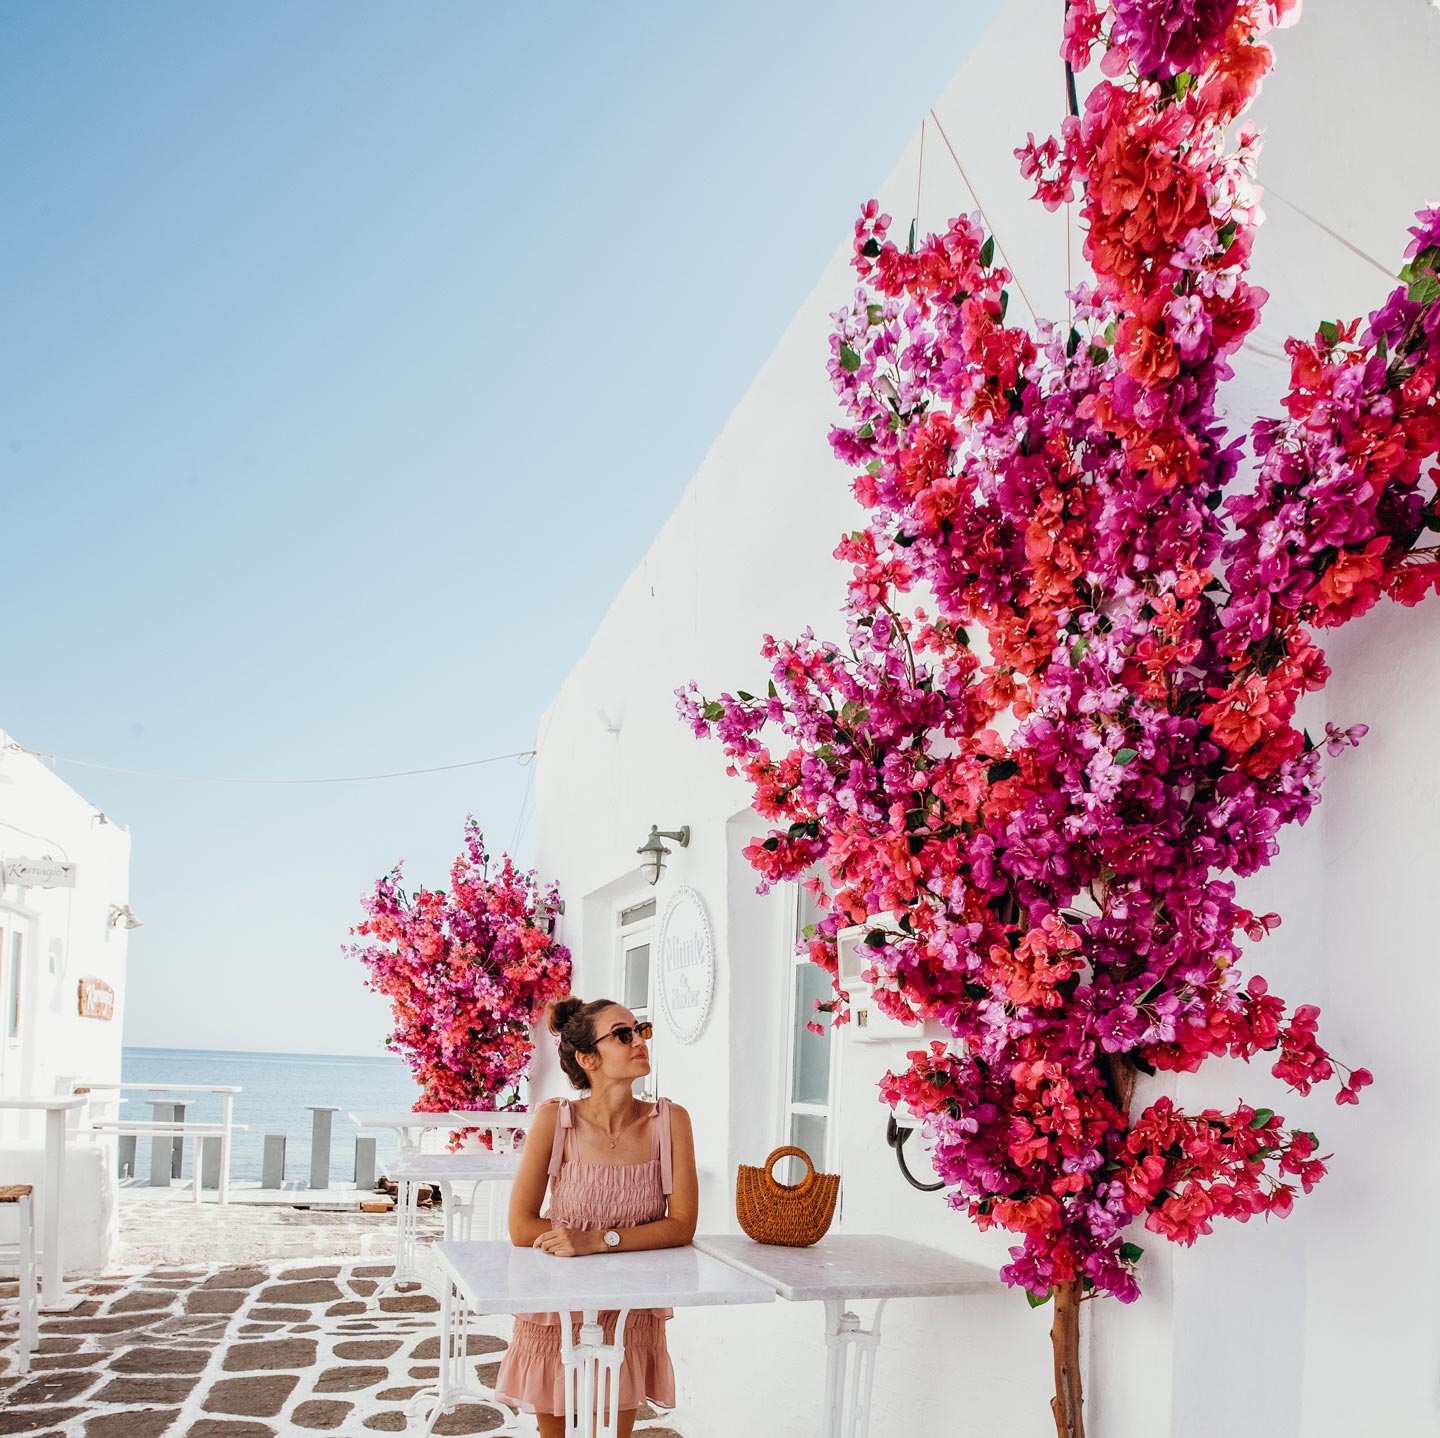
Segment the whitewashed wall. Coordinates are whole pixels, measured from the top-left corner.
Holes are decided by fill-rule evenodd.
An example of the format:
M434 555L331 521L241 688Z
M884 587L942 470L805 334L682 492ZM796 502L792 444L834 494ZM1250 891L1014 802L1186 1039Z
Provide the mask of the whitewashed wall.
M1335 1156L1330 1179L1284 1223L1224 1227L1188 1253L1149 1243L1140 1304L1093 1306L1089 1386L1092 1432L1110 1438L1231 1432L1300 1437L1436 1431L1440 1322L1428 1297L1438 1273L1428 1199L1440 1177L1432 1117L1437 1084L1429 1058L1440 999L1428 888L1439 850L1434 819L1439 778L1427 727L1440 697L1440 600L1416 613L1385 609L1329 645L1337 676L1314 718L1371 724L1365 748L1337 763L1320 818L1286 838L1284 855L1252 893L1286 918L1257 960L1279 991L1325 1006L1328 1041L1378 1079L1359 1110L1283 1095L1262 1069L1222 1068L1169 1087L1188 1102L1230 1104L1240 1092L1318 1130ZM693 676L705 690L763 685L760 635L839 630L844 577L830 550L856 516L824 437L837 414L825 374L827 318L854 290L843 242L539 724L537 864L568 896L562 934L578 953L577 990L588 996L616 991L614 913L626 904L685 882L705 895L721 958L714 1008L706 1032L689 1048L656 1039L662 1089L693 1111L702 1176L702 1230L733 1229L733 1171L781 1142L788 899L758 896L739 850L754 831L743 786L725 777L718 747L695 741L675 718L672 690ZM1287 333L1373 307L1388 289L1385 278L1292 207L1304 210L1394 270L1410 212L1440 190L1428 95L1440 65L1440 15L1419 0L1308 0L1301 26L1277 36L1280 65L1259 106L1272 196L1254 270L1273 296L1263 330L1226 398L1236 424L1275 404L1287 373L1278 347ZM972 1302L893 1304L877 1380L877 1434L1049 1435L1048 1315L1008 1293ZM1011 0L935 108L1030 300L1042 314L1064 314L1067 220L1028 202L1010 152L1028 130L1051 131L1064 113L1056 5ZM671 1328L686 1432L700 1438L750 1431L813 1432L823 1365L819 1308L778 1304L767 1310L680 1314ZM844 1228L905 1233L968 1255L1001 1260L1003 1246L902 1184L886 1145L874 1081L906 1045L855 1043L847 1032L840 1063ZM973 204L932 124L927 135L921 225L931 228ZM652 892L634 869L634 851L652 823L695 830ZM916 97L917 136L880 192L902 234L913 208L922 97ZM559 1087L553 1062L541 1057L540 1090Z
M58 1081L74 1077L113 1082L120 1078L127 929L109 924L110 906L128 903L130 834L116 822L100 822L98 810L36 758L3 749L12 737L0 732L0 858L52 857L77 864L75 888L0 887L0 927L25 933L19 1048L5 1057L2 1088L5 1095L53 1095ZM101 1271L108 1265L116 1232L113 1143L70 1144L65 1203L65 1255L67 1271ZM28 1182L43 1188L44 1114L0 1111L0 1182ZM110 1021L79 1017L77 987L82 976L100 978L116 992L115 1014Z

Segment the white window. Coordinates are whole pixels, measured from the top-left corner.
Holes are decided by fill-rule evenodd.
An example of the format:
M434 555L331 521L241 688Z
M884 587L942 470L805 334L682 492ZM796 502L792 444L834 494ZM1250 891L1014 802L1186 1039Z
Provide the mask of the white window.
M838 1143L834 1120L834 1102L838 1051L828 1013L817 1012L816 1002L829 1002L835 997L830 976L810 959L805 949L789 953L789 1015L785 1072L784 1133L780 1142L804 1149L818 1169L836 1172ZM805 930L819 921L824 912L801 883L793 884L794 898L787 947L792 949L806 938ZM787 1159L776 1172L781 1182L794 1182L804 1173L798 1160ZM819 1025L821 1033L809 1029L809 1024Z
M617 915L617 973L616 1000L633 1012L637 1020L654 1022L654 975L652 961L652 943L656 901L651 899L619 911ZM653 1097L659 1094L658 1079L657 1030L648 1044L652 1070L648 1076L635 1082L636 1097Z
M8 994L6 1009L6 1037L11 1040L20 1039L23 936L17 927L10 934L10 956Z

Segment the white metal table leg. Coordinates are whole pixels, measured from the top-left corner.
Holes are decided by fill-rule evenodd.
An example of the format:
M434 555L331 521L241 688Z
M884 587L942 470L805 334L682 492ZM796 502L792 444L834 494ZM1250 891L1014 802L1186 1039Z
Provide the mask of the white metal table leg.
M219 1204L223 1206L228 1204L229 1180L233 1127L233 1094L227 1092L222 1095L222 1125L218 1197Z
M41 1310L45 1312L66 1312L78 1307L83 1300L80 1294L67 1295L64 1291L61 1228L61 1212L63 1199L66 1141L65 1110L47 1108L45 1150L46 1178L43 1196L43 1227L41 1263Z
M430 1435L441 1417L465 1401L481 1403L494 1408L501 1414L501 1425L490 1432L498 1434L515 1434L518 1415L508 1411L497 1399L492 1389L479 1383L475 1368L469 1357L471 1321L474 1316L468 1300L447 1280L442 1280L440 1298L439 1343L439 1369L436 1386L417 1393L408 1404L407 1416L412 1418L419 1412L429 1412L422 1432Z
M378 1286L373 1296L377 1302L389 1290L400 1291L401 1285L427 1291L439 1298L443 1298L444 1281L424 1273L419 1264L418 1220L418 1182L403 1178L398 1181L397 1202L395 1212L395 1261L393 1274Z
M615 1438L618 1430L618 1386L623 1354L624 1330L629 1310L618 1312L613 1343L605 1344L598 1310L584 1310L579 1314L561 1312L561 1355L565 1373L565 1438ZM573 1336L574 1321L578 1315L580 1322L578 1341Z
M875 1359L881 1339L881 1321L886 1300L879 1300L869 1329L862 1328L860 1318L848 1309L846 1299L825 1301L827 1361L822 1438L868 1438L871 1414Z

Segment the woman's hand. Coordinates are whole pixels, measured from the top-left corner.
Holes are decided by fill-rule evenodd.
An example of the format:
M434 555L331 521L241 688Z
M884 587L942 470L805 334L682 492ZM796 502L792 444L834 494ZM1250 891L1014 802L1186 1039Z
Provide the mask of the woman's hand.
M557 1227L540 1234L534 1241L533 1246L554 1256L565 1257L585 1256L601 1252L603 1245L603 1234L595 1232Z

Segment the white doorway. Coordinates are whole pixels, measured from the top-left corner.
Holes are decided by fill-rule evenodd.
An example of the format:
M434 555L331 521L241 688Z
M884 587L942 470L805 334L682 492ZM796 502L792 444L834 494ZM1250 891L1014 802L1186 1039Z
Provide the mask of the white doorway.
M0 1093L17 1094L24 1088L23 1059L27 1008L31 1007L29 989L33 975L29 968L31 923L27 915L10 908L0 907Z

